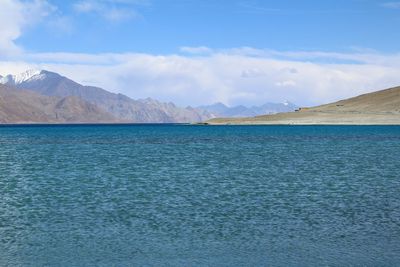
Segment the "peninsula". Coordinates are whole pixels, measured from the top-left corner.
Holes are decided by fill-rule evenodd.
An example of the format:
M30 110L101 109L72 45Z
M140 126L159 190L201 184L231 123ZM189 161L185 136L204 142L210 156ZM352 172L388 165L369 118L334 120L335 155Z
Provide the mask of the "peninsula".
M294 112L280 113L272 115L266 115L242 118L217 118L206 121L205 124L216 125L265 125L269 124L288 125L400 125L400 86L366 94L332 103L314 107L306 108L300 108Z

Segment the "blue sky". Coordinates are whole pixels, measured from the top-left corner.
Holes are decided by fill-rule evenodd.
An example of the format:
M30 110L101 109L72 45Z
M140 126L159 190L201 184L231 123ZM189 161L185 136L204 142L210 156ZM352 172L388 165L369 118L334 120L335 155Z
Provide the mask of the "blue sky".
M288 100L300 105L316 105L400 84L400 1L370 0L327 0L323 1L299 0L264 1L258 0L85 0L0 0L0 75L21 72L29 68L39 68L58 72L84 84L99 86L114 92L124 93L133 98L151 97L164 101L172 101L182 106L207 104L221 102L230 105L244 104L251 105Z
M57 10L42 23L34 26L16 42L33 51L60 51L93 53L106 52L127 52L131 51L161 54L177 52L180 46L205 46L215 48L248 47L284 50L302 50L347 51L357 48L373 49L385 52L397 52L400 39L400 6L396 7L395 2L371 0L338 0L316 1L305 0L301 1L291 0L274 1L246 0L201 0L137 0L115 1L70 1L48 0ZM113 18L106 16L114 10L116 14ZM84 3L88 3L86 10L82 10Z

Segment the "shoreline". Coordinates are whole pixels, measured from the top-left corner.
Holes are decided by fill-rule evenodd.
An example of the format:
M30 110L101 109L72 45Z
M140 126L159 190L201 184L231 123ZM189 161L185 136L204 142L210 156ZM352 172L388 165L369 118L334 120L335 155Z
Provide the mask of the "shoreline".
M35 122L29 123L23 122L25 123L0 123L0 127L10 127L17 126L15 127L22 126L20 127L27 126L39 126L37 127L44 126L131 126L139 126L144 125L142 126L149 125L147 126L155 125L153 126L160 125L190 125L190 123L109 123L105 122L105 123L100 122L92 123L81 122L73 123L55 123Z
M384 114L380 113L372 113L360 112L356 113L352 112L351 113L311 111L305 111L303 112L298 112L280 113L247 118L217 118L204 122L210 125L288 125L400 125L400 113L388 113Z
M400 123L338 123L289 123L267 122L242 122L238 123L228 122L213 123L207 122L201 122L197 123L20 123L0 124L0 128L5 127L65 127L72 126L70 127L99 126L212 126L216 127L221 126L400 126Z

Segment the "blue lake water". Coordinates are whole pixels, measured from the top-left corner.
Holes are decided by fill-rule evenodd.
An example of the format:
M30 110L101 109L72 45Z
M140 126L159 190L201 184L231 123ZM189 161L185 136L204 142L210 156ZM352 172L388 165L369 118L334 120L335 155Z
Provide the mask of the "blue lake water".
M394 126L217 126L163 125L126 125L122 126L70 126L0 127L0 266L400 266L400 127Z

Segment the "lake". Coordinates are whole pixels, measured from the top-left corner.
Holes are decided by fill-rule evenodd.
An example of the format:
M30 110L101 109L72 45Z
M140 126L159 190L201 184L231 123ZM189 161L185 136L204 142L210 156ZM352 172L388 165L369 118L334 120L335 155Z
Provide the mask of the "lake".
M206 126L168 125L112 125L6 126L0 127L0 266L400 266L400 126Z

